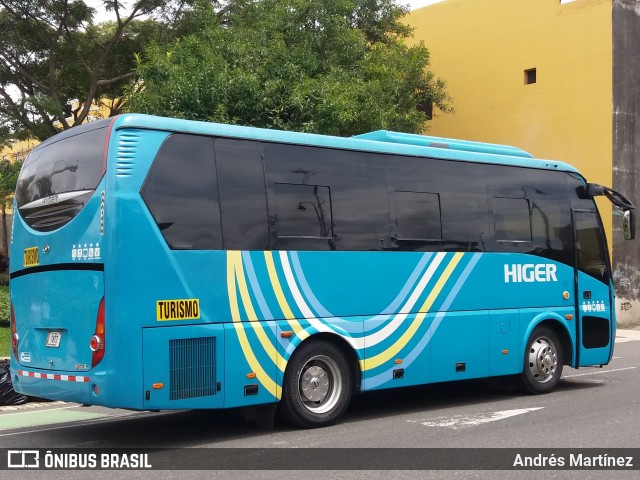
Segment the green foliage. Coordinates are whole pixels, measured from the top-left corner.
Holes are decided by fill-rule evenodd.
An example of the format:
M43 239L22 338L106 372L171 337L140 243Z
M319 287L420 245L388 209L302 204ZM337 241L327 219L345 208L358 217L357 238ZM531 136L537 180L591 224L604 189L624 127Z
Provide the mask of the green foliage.
M4 272L8 267L8 254L9 250L8 239L8 233L7 208L9 208L13 199L19 173L22 165L22 161L18 161L11 163L3 159L0 163L0 221L2 224L2 229L0 237L0 272Z
M141 16L160 11L180 15L192 0L137 0L133 1L103 0L104 5L112 12L113 21L94 25L93 18L94 12L84 0L0 0L0 117L0 146L12 139L36 138L42 141L59 131L87 121L91 105L99 100L110 99L110 114L118 114L125 87L133 76L134 53L142 51L147 44L153 42L160 43L172 40L172 27L175 17L160 20L151 18L140 20ZM78 105L71 111L64 110L72 99L79 99Z
M7 327L3 327L0 322L0 357L8 357L10 350L10 329Z
M9 291L8 287L0 287L0 327L5 327L9 326L10 316L10 302Z
M239 0L226 2L224 14L206 2L200 3L190 17L184 17L185 24L197 25L197 33L189 34L167 45L156 44L147 48L137 63L138 80L132 85L127 108L132 111L176 117L345 136L383 128L408 132L422 132L427 116L416 107L431 102L442 111L450 111L449 99L443 82L428 71L429 53L424 45L409 47L404 42L410 35L410 29L401 21L406 9L397 5L394 0Z
M12 163L6 160L0 160L0 195L3 198L12 195L15 190L16 185L19 173L22 165L22 161L17 161Z

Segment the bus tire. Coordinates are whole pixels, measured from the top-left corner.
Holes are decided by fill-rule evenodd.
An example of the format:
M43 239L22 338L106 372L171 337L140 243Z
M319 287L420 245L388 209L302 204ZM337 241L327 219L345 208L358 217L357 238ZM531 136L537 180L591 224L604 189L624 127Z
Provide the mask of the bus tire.
M302 344L294 353L287 366L284 378L282 400L282 413L286 420L295 425L306 428L315 428L325 426L333 423L340 419L349 405L352 389L353 378L349 368L349 363L343 351L335 345L322 339Z
M543 394L552 391L558 384L562 374L564 359L561 341L554 330L546 326L539 326L534 329L529 338L524 355L524 369L519 378L519 386L521 391L532 394Z

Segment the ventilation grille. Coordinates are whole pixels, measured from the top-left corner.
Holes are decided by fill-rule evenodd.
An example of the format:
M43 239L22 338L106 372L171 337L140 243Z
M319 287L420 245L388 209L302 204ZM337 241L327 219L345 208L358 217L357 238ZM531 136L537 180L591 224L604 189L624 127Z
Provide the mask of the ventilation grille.
M178 400L216 395L215 337L204 337L202 338L194 338L170 340L169 346L170 350L170 400Z
M121 177L131 176L134 168L134 162L140 138L140 136L135 132L125 132L120 135L118 146L116 168L116 176Z

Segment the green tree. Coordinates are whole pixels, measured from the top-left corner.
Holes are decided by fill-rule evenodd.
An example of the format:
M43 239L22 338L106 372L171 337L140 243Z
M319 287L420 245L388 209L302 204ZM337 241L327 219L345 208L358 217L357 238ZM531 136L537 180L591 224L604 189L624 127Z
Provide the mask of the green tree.
M110 99L111 114L117 114L121 106L123 89L133 76L134 53L141 51L148 42L168 40L167 32L175 18L158 21L148 16L156 12L178 15L192 2L175 0L137 0L130 2L115 0L103 0L104 5L111 13L113 20L99 25L93 23L94 10L82 0L0 0L0 118L0 146L9 140L31 137L44 140L62 129L66 129L86 121L93 103L100 99ZM72 98L80 101L72 108L69 102Z
M0 243L0 257L7 258L9 250L8 233L9 229L7 215L7 208L10 208L15 190L19 173L22 165L22 161L17 161L12 163L6 160L0 161L0 204L2 228Z
M429 69L429 52L423 44L409 46L405 43L412 31L401 21L407 10L392 0L232 0L223 4L203 2L183 20L193 34L188 34L166 45L151 45L137 60L137 77L127 101L127 110L176 117L345 136L382 128L408 132L422 132L427 118L423 107L432 104L444 112L452 110L444 82L436 78Z

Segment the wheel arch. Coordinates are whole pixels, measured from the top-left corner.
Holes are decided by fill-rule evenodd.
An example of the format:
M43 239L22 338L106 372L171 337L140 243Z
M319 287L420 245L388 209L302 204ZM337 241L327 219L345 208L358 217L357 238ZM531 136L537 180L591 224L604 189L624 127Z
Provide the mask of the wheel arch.
M559 337L564 356L564 365L572 365L575 354L574 344L569 333L569 328L567 324L567 320L563 319L560 315L553 313L546 313L538 316L530 322L522 340L522 351L525 351L529 339L533 331L537 328L541 326L547 327L553 330Z
M296 346L296 349L292 352L292 356L303 345L322 340L330 343L338 347L347 358L349 365L349 371L352 376L353 384L352 382L354 392L359 392L361 389L361 378L362 372L360 366L360 360L356 351L345 338L337 334L326 332L320 332L310 336ZM288 364L284 372L285 376L289 366Z

